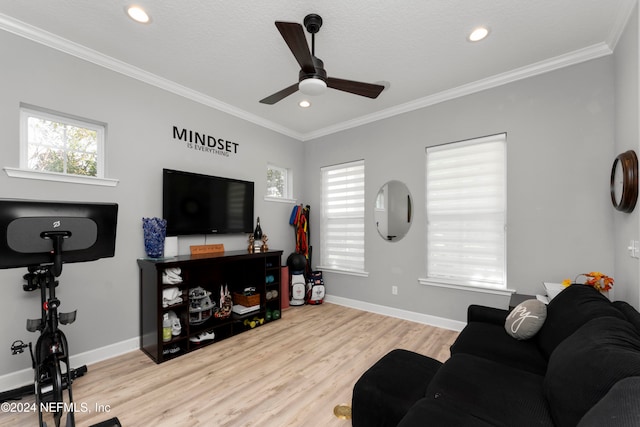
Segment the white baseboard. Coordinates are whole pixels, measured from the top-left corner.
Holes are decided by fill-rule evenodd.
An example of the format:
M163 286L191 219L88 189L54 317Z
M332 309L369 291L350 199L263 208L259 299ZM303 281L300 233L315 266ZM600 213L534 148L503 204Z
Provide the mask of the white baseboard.
M84 365L88 365L139 349L140 345L140 340L138 336L130 339L79 354L70 356L70 364L71 368L77 368ZM30 368L0 376L0 391L7 391L28 385L33 384L34 378L33 369ZM30 356L27 350L22 356L28 359L30 364Z
M465 322L409 311L356 300L340 297L330 295L326 295L325 300L326 302L374 313L411 321L432 326L443 328L456 331L460 331L466 326Z

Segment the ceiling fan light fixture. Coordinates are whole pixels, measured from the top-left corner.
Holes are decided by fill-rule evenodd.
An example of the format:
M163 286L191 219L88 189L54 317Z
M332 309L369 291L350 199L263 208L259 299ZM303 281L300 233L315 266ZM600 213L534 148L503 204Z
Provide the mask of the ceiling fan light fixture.
M319 95L325 92L327 88L327 84L324 80L317 78L308 78L299 82L298 88L301 93L312 96Z

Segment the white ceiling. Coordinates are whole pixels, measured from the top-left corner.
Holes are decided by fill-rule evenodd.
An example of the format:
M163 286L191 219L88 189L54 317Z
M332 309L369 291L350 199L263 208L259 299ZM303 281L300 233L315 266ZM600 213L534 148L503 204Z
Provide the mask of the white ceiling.
M222 110L298 139L306 140L480 90L611 53L637 0L383 0L265 1L253 0L217 1L208 0L168 1L139 0L135 2L146 9L152 20L149 24L137 24L126 15L124 8L132 2L121 0L0 0L0 28L64 51ZM325 22L316 37L315 53L324 63L329 76L372 83L387 81L391 85L375 100L333 90L309 99L313 104L304 110L296 105L304 97L299 91L272 106L259 103L260 99L297 82L299 66L273 23L277 20L301 23L308 13L319 13ZM466 41L467 34L478 25L489 26L491 33L484 41L473 43Z

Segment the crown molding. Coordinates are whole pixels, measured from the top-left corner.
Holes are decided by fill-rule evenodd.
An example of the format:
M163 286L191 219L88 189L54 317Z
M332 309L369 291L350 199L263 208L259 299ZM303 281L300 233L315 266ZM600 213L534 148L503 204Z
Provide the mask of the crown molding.
M611 48L612 52L614 50L628 22L637 3L637 0L634 0L626 2L622 2L619 7L614 24L606 40L607 45Z
M99 66L143 82L231 115L298 140L302 140L303 135L295 131L211 97L144 70L91 49L79 44L23 22L6 15L0 13L0 28L16 35L84 60Z
M612 54L613 52L604 42L589 47L559 56L494 76L450 89L396 106L312 132L303 135L303 142L395 116L434 105L444 102L521 80L580 63Z
M191 89L108 56L0 13L0 28L19 36L71 55L199 103L300 141L307 141L381 120L510 83L539 75L562 68L612 54L614 50L609 46L614 46L623 31L635 4L635 0L625 7L621 7L616 24L610 33L608 43L604 42L530 65L441 92L331 126L307 133L300 133Z

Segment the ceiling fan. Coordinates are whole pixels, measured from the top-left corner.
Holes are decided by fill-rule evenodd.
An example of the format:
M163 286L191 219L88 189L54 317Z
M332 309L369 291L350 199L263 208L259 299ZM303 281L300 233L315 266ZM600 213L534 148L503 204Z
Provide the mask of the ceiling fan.
M300 66L299 82L277 92L261 100L260 103L272 105L299 90L307 95L317 95L323 93L327 87L374 99L379 95L384 88L382 85L366 83L336 78L328 77L324 67L323 61L315 56L315 35L320 29L322 25L322 18L316 14L309 14L304 19L304 25L306 29L312 36L312 47L310 52L302 26L298 23L276 21L275 24Z

